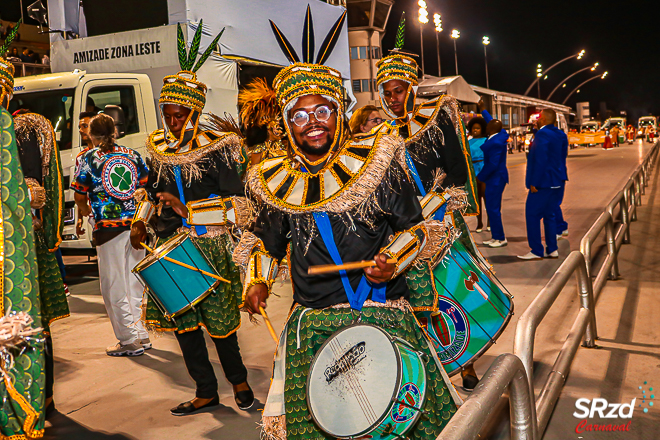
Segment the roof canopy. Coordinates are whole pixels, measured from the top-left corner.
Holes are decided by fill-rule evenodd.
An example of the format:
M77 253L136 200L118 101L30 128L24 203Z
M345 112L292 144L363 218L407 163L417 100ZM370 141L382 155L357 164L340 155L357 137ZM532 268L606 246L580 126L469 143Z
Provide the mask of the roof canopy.
M442 94L448 94L463 102L472 103L477 103L480 97L465 80L462 76L437 77L435 76L425 75L423 80L419 84L418 97L430 97Z

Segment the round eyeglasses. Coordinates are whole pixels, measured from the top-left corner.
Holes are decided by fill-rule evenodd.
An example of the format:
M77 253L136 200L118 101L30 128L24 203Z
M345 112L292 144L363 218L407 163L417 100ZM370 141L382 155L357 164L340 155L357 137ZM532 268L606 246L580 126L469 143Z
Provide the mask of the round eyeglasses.
M290 121L299 127L304 126L308 124L310 119L310 115L313 114L318 122L323 122L327 121L335 110L330 108L327 106L320 106L313 111L309 112L302 110L296 111Z

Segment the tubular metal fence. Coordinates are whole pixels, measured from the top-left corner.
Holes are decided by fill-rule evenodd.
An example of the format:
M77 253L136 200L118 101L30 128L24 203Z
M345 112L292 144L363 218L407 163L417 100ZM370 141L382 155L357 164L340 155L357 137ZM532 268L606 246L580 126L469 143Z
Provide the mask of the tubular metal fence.
M459 409L436 440L465 440L476 439L499 399L508 389L511 415L511 439L516 440L536 440L541 438L567 378L572 362L582 340L584 347L594 347L597 334L595 311L595 300L609 279L618 279L618 253L623 243L630 243L630 223L637 220L636 208L642 204L642 197L648 184L649 175L657 159L660 143L656 143L635 170L622 190L618 192L581 240L580 251L572 251L518 320L515 333L513 354L507 353L500 355L493 363L472 394ZM576 273L577 289L580 306L577 316L572 326L537 399L534 391L533 372L534 341L537 328L571 278ZM607 254L594 277L593 245L604 230Z

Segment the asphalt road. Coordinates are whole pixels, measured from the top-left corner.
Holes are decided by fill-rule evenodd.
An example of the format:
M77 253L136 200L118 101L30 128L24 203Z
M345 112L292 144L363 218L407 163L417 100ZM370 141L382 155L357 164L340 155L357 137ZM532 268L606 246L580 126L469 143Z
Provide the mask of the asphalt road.
M238 335L242 353L249 372L249 381L260 403L247 412L240 411L234 404L231 387L224 379L214 348L209 344L209 351L219 379L221 407L189 417L172 417L168 409L194 396L194 386L186 371L177 343L171 335L152 337L154 348L136 358L116 358L105 355L105 347L116 343L99 291L96 261L80 257L65 257L69 272L71 317L53 324L54 349L56 362L55 400L58 412L47 424L46 439L86 439L259 439L257 424L269 384L275 346L264 325L254 326L245 318ZM563 206L570 233L569 238L559 242L560 260L521 262L515 256L529 252L526 240L524 214L526 191L524 187L525 157L520 152L509 156L510 183L505 190L503 202L503 220L509 246L498 249L483 248L483 252L494 266L498 276L515 298L516 314L496 344L475 365L480 376L498 354L512 351L512 341L517 318L549 279L570 251L578 248L580 239L616 192L623 186L650 146L640 141L611 151L594 148L572 150L569 155L569 181ZM657 378L657 302L647 299L642 340L635 348L642 359L634 358L638 371L633 381L626 368L632 361L627 357L607 360L583 349L579 353L558 409L546 434L550 439L579 438L574 430L577 419L573 418L575 396L598 397L603 393L613 402L628 396L629 387L645 374ZM536 369L535 380L539 385L545 379L577 313L575 291L571 284L569 294L562 294L537 333ZM625 301L615 288L626 289L618 280L605 289L598 304L601 334L612 345L608 353L615 354L638 335L636 317L620 318ZM279 298L273 297L268 309L275 328L280 330L291 303L290 285L286 283L276 288ZM652 273L647 261L657 265L652 248L635 252L634 240L621 273L637 275L636 267ZM659 223L651 212L636 224L636 239L647 247L654 245L645 240L644 224L656 232ZM653 349L653 370L643 353ZM641 298L649 284L642 284L634 298ZM474 234L477 242L490 238L489 233ZM584 439L604 437L583 435ZM474 228L474 218L468 222Z

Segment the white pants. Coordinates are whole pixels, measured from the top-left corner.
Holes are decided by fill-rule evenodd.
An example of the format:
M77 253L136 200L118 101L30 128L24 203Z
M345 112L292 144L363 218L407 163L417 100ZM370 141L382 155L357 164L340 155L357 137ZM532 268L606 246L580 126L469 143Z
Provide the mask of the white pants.
M139 281L131 271L145 256L145 250L135 250L130 243L130 231L125 231L111 240L97 247L97 251L101 290L108 316L112 324L115 335L121 344L129 344L138 340L148 338L148 334L140 320L143 288Z

